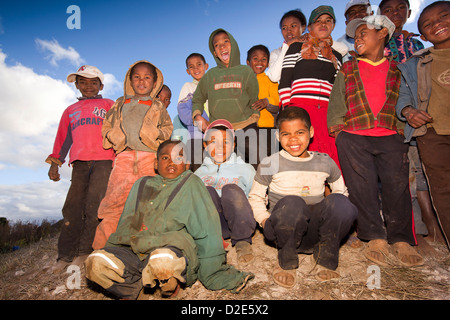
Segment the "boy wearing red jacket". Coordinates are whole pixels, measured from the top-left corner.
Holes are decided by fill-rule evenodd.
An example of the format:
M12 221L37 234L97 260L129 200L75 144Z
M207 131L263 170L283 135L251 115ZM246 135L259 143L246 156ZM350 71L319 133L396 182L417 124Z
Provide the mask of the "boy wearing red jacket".
M102 137L101 130L104 118L114 102L109 99L104 99L98 92L103 89L104 75L94 66L85 65L80 67L76 73L68 74L67 82L73 82L82 95L77 102L71 105L63 112L55 140L52 154L47 157L46 162L50 164L48 175L51 180L60 181L59 167L63 164L69 152L69 163L72 167L72 174L71 183L62 212L64 221L58 242L58 255L57 262L51 270L56 271L61 271L71 263L81 265L92 250L92 244L96 228L98 224L97 213L98 207L105 193L112 166L112 161L115 157L113 149L105 150L102 145Z

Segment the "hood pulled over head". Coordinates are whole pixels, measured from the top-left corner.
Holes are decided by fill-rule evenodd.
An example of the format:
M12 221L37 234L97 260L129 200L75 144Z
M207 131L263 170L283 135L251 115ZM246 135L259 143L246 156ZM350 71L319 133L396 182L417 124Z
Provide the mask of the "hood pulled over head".
M213 45L213 39L216 34L220 32L225 32L228 36L230 40L231 46L230 60L229 65L228 67L232 67L240 64L240 51L237 43L233 36L230 33L223 29L217 29L211 33L209 40L209 48L216 62L219 67L225 67L225 65L215 54L214 46Z
M163 86L164 80L162 73L158 68L151 63L145 60L140 60L131 65L129 69L126 74L124 81L124 95L125 97L130 96L134 96L135 92L131 85L131 81L130 78L131 72L134 66L141 63L146 63L150 65L151 67L155 69L157 77L156 78L156 82L154 78L154 81L156 84L150 94L151 99L155 98Z

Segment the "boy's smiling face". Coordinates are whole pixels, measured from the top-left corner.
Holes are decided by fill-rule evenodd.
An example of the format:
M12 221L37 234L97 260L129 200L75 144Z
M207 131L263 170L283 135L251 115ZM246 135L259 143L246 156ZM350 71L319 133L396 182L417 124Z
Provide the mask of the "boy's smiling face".
M190 165L187 163L185 158L183 155L183 148L180 148L182 144L175 144L171 143L166 146L161 150L157 159L155 159L155 168L158 172L163 178L172 179L177 177L187 170L188 170Z
M195 80L199 81L203 76L207 70L209 66L199 57L198 56L194 56L190 58L189 59L187 65L187 73L192 76Z
M364 56L369 55L380 50L380 48L384 48L384 40L387 35L387 29L383 28L382 30L378 30L371 26L366 24L362 24L356 29L355 34L355 49L360 56Z
M436 49L443 49L450 48L450 33L449 29L450 23L450 4L445 4L443 5L438 5L424 12L420 18L419 22L421 34L421 39L432 43Z
M231 42L226 32L218 32L213 38L213 44L214 52L215 56L221 60L225 65L227 68L229 64L231 57Z
M88 78L81 76L77 75L75 85L77 89L81 92L82 96L86 98L90 98L94 97L98 95L99 91L103 89L103 85L98 77L96 78Z
M269 58L265 52L261 50L256 50L251 54L249 62L247 60L247 64L256 74L260 74L264 72L268 66L269 60Z
M278 138L283 149L287 152L292 156L295 157L305 158L309 157L309 153L307 151L308 145L309 147L310 140L314 135L314 130L312 126L308 128L303 120L299 119L295 119L291 120L286 120L281 122L278 133Z

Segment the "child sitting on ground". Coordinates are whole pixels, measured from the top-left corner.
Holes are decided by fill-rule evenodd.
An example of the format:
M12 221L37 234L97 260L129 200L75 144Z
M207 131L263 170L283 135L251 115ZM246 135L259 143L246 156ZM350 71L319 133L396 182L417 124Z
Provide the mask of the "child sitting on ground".
M280 112L277 119L278 136L282 150L262 160L258 168L249 196L255 219L263 229L264 235L269 241L274 241L278 249L278 266L274 269L273 278L276 283L285 287L293 287L296 283L296 268L298 268L298 253L313 253L313 272L318 280L323 281L339 277L337 270L341 241L346 237L356 217L357 210L347 197L347 189L339 169L336 164L327 154L307 151L307 149L314 132L309 115L302 107L289 107ZM326 181L333 192L325 198L324 194ZM269 210L267 209L265 200L268 189Z
M238 156L233 152L234 148L234 131L230 122L220 119L211 123L205 132L204 145L205 151L207 155L199 169L195 170L195 174L200 177L206 186L216 207L219 214L222 227L222 237L225 239L231 238L231 243L236 249L238 262L247 263L254 259L251 246L252 240L252 236L256 228L256 224L251 207L247 199L253 180L255 174L255 170L252 165L246 163Z
M116 232L111 235L105 247L92 253L85 262L87 278L99 284L109 292L123 299L136 299L143 288L160 286L163 296L173 296L177 294L181 284L192 286L198 278L206 288L213 290L228 289L237 294L254 275L239 271L226 263L226 255L220 234L220 221L217 213L205 187L199 178L191 172L184 156L184 144L179 141L168 140L159 146L155 165L158 175L151 177L143 177L136 182L130 192Z
M338 74L331 94L328 112L328 125L330 133L335 135L342 170L350 195L350 200L358 207L357 234L359 238L368 242L364 252L366 258L382 266L387 266L390 244L401 264L405 266L414 266L423 264L423 259L412 246L416 244L413 226L412 206L409 185L408 145L404 144L395 111L400 85L400 72L397 68L397 63L384 57L384 46L394 32L395 26L386 16L376 15L353 20L347 24L346 33L355 40L355 48L358 54L345 63ZM381 184L381 205L379 199L379 180ZM379 213L382 206L382 215Z

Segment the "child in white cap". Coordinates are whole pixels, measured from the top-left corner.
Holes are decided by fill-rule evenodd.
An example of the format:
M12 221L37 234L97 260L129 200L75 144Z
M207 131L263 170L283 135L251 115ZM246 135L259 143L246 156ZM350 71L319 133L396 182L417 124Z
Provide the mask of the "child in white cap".
M384 56L384 48L394 32L395 26L386 16L376 15L352 20L347 26L346 31L349 36L355 39L355 47L357 55L353 53L351 59L343 65L337 77L331 93L327 119L330 134L335 136L341 167L349 192L349 199L358 207L357 232L359 238L368 242L364 252L366 258L382 266L388 266L387 258L392 251L400 264L409 267L423 264L423 259L412 246L416 244L413 226L412 206L409 185L408 145L404 143L403 130L404 124L397 119L395 108L399 93L401 75L396 62ZM379 180L381 184L381 204L379 200ZM382 206L382 215L379 214Z
M59 167L63 164L69 152L69 166L72 166L72 174L71 183L62 212L64 221L58 243L58 261L52 269L56 271L62 271L70 262L81 266L84 259L92 250L92 243L98 222L97 217L97 209L105 193L112 166L112 161L115 156L113 150L105 150L102 146L102 139L101 128L106 114L110 109L114 102L99 95L99 91L103 89L104 76L100 70L93 66L83 65L74 73L68 74L67 82L74 82L81 95L78 102L71 105L63 112L55 140L52 152L45 161L51 165L48 174L51 180L60 181Z

